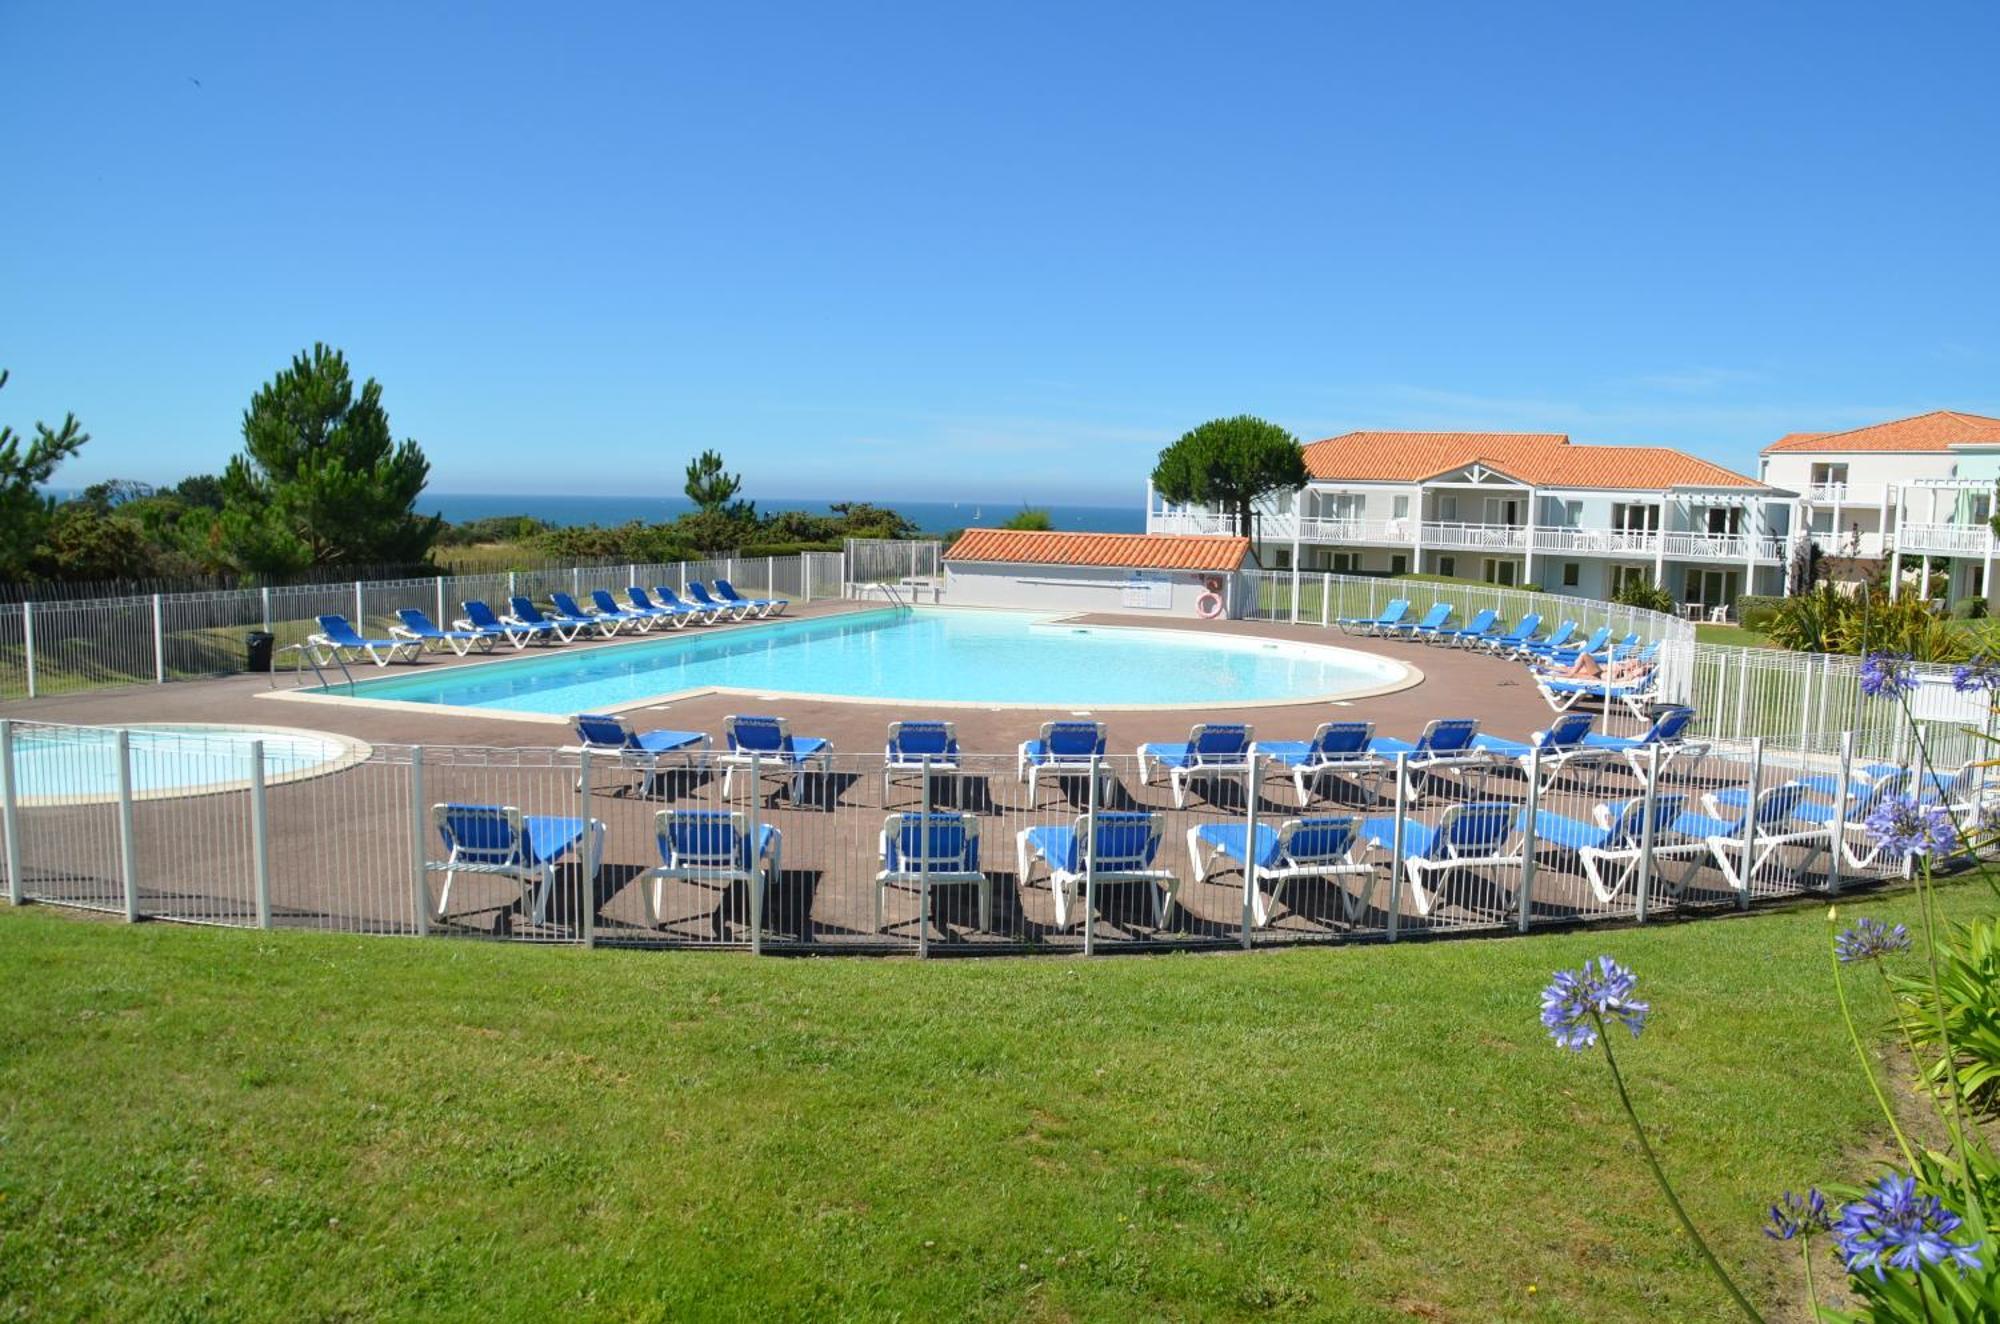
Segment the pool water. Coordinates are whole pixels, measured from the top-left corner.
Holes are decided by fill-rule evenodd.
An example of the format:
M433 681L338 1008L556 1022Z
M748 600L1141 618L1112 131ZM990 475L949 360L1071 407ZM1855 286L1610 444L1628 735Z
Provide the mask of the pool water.
M1199 631L1067 625L1033 614L922 608L878 611L752 626L688 630L625 645L536 655L360 682L352 688L353 697L557 715L617 708L668 695L721 688L762 695L819 696L885 701L1082 708L1115 706L1224 705L1327 697L1402 685L1413 674L1400 663L1349 650ZM348 694L347 686L331 686L322 693Z
M310 732L215 726L153 724L129 727L133 795L150 797L201 790L239 789L249 784L252 742L263 740L266 782L285 780L352 760L358 747L346 739ZM118 730L114 728L40 728L25 725L14 732L16 794L26 800L57 799L96 800L114 798L118 792Z

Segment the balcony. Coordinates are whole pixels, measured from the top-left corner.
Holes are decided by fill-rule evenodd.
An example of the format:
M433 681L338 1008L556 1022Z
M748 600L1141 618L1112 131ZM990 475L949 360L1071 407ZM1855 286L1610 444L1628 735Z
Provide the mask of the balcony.
M1422 540L1425 548L1507 551L1524 551L1527 545L1527 531L1525 527L1500 524L1441 522L1425 522L1422 527Z
M1359 543L1377 543L1403 545L1410 543L1415 529L1408 519L1373 520L1353 518L1308 517L1300 521L1299 529L1301 541L1338 544Z
M1236 532L1234 518L1226 515L1198 512L1180 512L1164 513L1155 511L1148 513L1147 530L1148 534L1179 535L1230 535Z
M1741 533L1670 532L1665 533L1665 556L1670 559L1752 560L1782 562L1787 554L1785 539Z
M1538 552L1596 555L1636 556L1652 559L1657 553L1658 536L1656 532L1641 530L1581 528L1549 528L1535 530L1535 547Z
M1886 555L1886 541L1882 534L1874 531L1854 532L1840 532L1829 530L1813 530L1808 536L1819 545L1824 556L1848 559L1879 559Z
M1923 553L1968 556L1985 556L1993 542L1991 530L1985 523L1969 524L1910 524L1901 525L1894 533L1895 546L1904 553Z
M1819 483L1806 485L1801 493L1808 503L1816 505L1881 506L1886 494L1886 484Z

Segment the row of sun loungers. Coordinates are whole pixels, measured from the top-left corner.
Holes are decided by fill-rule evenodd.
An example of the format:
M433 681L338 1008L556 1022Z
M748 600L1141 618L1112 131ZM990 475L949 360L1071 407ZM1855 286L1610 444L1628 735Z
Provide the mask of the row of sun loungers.
M592 590L588 607L563 590L550 593L551 609L544 610L527 595L513 595L504 614L478 599L461 602L462 616L447 629L439 627L422 608L402 608L396 613L399 621L384 638L366 638L341 614L318 616L319 631L309 637L308 646L320 662L366 660L381 668L398 661L414 662L425 652L451 652L462 658L475 650L490 651L503 643L519 651L531 644L569 643L580 637L607 638L623 633L647 633L659 625L675 629L778 616L790 604L788 599L743 596L727 580L717 579L713 595L703 583L689 582L685 601L669 587L627 586L622 605L609 589Z
M1448 804L1434 822L1403 814L1308 812L1314 775L1380 775L1400 756L1406 773L1477 769L1528 759L1623 759L1643 785L1656 759L1700 757L1707 747L1686 737L1692 710L1669 709L1640 737L1610 737L1592 732L1590 714L1569 714L1522 742L1482 734L1473 719L1435 720L1415 742L1376 737L1369 722L1324 723L1310 741L1256 743L1244 724L1200 723L1185 742L1149 743L1138 750L1143 783L1166 775L1178 807L1199 777L1248 775L1259 757L1293 777L1302 813L1273 822L1215 821L1187 829L1188 876L1198 883L1231 869L1245 874L1245 904L1261 928L1295 879L1371 879L1390 859L1401 858L1410 905L1429 916L1449 875L1471 869L1521 869L1528 849L1574 858L1599 903L1632 888L1650 857L1656 888L1678 896L1696 869L1711 861L1731 888L1742 891L1784 852L1802 852L1788 867L1806 873L1832 850L1855 871L1875 867L1878 853L1861 824L1878 804L1910 790L1914 774L1893 764L1862 768L1844 788L1835 774L1811 774L1762 789L1729 787L1700 794L1667 790L1597 803L1587 819L1488 796ZM1150 884L1156 925L1167 923L1179 903L1181 875L1160 861L1165 815L1153 809L1107 808L1015 832L1014 871L1023 886L1046 874L1059 929L1077 921L1087 874L1099 885ZM703 731L636 731L616 715L578 716L579 745L639 772L641 793L654 794L668 771L723 769L725 800L731 778L752 768L779 778L796 801L808 773L831 771L833 748L825 739L794 736L783 718L739 714L726 720L722 750ZM527 815L507 806L439 805L433 815L445 842L443 914L455 872L501 873L522 883L524 912L542 920L557 863L580 852L593 876L602 852L603 825L594 819ZM781 866L783 831L736 809L663 809L654 816L658 865L641 880L648 923L657 925L662 885L669 879L752 886L760 897ZM887 812L882 824L875 889L876 929L889 887L976 887L981 926L991 925L993 872L981 855L979 815L961 810L928 808ZM1034 792L1038 778L1102 778L1095 794L1110 799L1104 726L1078 720L1049 722L1017 751L1016 776ZM899 774L957 776L961 757L951 722L892 722L883 750L884 803ZM1980 795L1980 769L1926 777L1924 798L1967 810ZM1370 904L1375 882L1340 892L1350 922Z

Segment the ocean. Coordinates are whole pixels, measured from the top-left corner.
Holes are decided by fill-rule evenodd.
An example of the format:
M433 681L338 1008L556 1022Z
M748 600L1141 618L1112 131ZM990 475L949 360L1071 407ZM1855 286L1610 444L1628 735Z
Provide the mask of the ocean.
M578 496L523 494L464 494L427 491L416 504L420 512L441 514L454 523L485 517L526 514L563 526L593 523L613 526L633 520L665 522L694 508L684 497ZM894 509L927 532L941 533L975 525L994 527L1021 509L1020 500L944 502L884 499L871 503ZM1128 506L1044 504L1056 529L1073 531L1144 533L1145 527L1143 500L1136 499ZM759 512L797 510L827 514L830 503L818 500L784 498L755 500Z

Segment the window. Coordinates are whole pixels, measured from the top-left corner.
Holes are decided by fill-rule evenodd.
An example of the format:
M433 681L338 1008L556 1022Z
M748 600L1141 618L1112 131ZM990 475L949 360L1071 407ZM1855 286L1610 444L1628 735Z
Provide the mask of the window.
M1406 555L1399 554L1390 556L1390 574L1395 575L1401 575L1407 573L1408 559Z
M1612 507L1612 527L1617 530L1637 532L1656 532L1660 526L1660 507L1656 504L1628 503L1615 503Z
M1650 582L1651 572L1649 567L1634 565L1615 565L1612 570L1612 585L1614 593L1629 584L1644 584Z
M1337 573L1351 573L1355 568L1355 554L1347 552L1335 552L1332 558L1332 570Z
M1409 495L1398 495L1393 498L1392 507L1392 518L1399 519L1405 519L1409 516L1410 499Z
M1517 563L1512 560L1485 557L1483 565L1483 575L1485 582L1505 586L1513 586L1517 581Z
M1458 504L1458 498L1453 495L1440 495L1437 499L1437 519L1442 522L1455 522L1459 521Z
M1814 463L1811 467L1810 481L1813 487L1836 486L1844 486L1848 480L1848 465L1844 463Z
M1573 562L1565 562L1562 567L1561 582L1564 587L1574 588L1580 585L1580 564Z
M1514 498L1489 497L1484 499L1484 522L1489 525L1520 527L1523 522L1521 500Z
M1449 556L1440 556L1438 560L1438 574L1447 577L1456 577L1455 557Z
M1975 564L1968 567L1968 592L1967 596L1981 598L1985 597L1984 565Z
M1564 526L1573 528L1581 526L1583 504L1581 500L1565 500L1562 504Z
M1274 569L1281 570L1289 570L1291 566L1291 552L1289 548L1274 550Z

